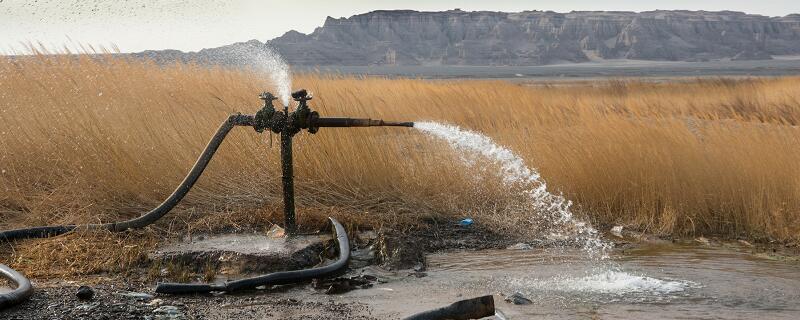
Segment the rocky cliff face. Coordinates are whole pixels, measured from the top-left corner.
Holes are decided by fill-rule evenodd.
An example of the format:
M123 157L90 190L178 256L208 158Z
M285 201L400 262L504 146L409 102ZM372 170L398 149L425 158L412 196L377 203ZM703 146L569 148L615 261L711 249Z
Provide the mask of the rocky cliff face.
M600 59L627 59L689 61L721 59L768 59L773 55L800 55L800 14L777 18L733 12L677 11L627 12L578 12L564 13L533 11L515 13L493 12L470 12L453 10L444 12L376 11L341 19L329 18L310 35L292 31L266 43L277 49L291 64L300 65L538 65L565 62L583 62ZM203 50L180 58L216 61L226 52L244 47L255 50L264 45L256 40L219 48Z

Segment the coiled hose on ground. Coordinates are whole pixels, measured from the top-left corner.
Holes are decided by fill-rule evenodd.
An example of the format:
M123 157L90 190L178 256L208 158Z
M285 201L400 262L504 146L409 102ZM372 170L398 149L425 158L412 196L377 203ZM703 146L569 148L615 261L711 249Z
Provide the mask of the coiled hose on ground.
M338 244L339 256L335 262L325 266L309 269L278 272L268 274L256 277L232 281L222 284L192 284L170 283L159 283L156 289L156 293L173 294L181 294L204 293L215 291L224 291L226 292L249 289L253 289L259 286L289 284L327 276L341 271L345 269L350 256L350 247L348 237L344 228L338 221L333 218L329 218L332 226L332 231Z
M25 300L31 296L33 292L32 286L29 280L21 274L5 265L0 264L0 277L6 278L13 283L16 287L13 291L6 293L0 294L0 310L19 303Z
M46 226L19 229L0 232L0 240L13 240L31 238L41 238L59 235L81 228L92 229L103 229L117 232L132 229L142 228L151 224L158 220L171 210L183 199L199 178L224 139L233 127L237 125L252 125L253 116L236 114L230 116L224 121L206 147L186 177L167 199L163 201L160 205L143 215L133 219L117 222L98 224Z

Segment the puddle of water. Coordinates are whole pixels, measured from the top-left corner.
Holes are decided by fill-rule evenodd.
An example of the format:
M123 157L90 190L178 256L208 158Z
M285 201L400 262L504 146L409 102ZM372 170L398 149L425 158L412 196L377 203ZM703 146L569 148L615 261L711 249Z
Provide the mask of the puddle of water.
M583 251L504 250L444 253L430 256L428 276L422 279L402 277L368 290L357 290L345 295L373 306L379 315L398 317L448 304L454 301L494 293L497 307L507 319L688 319L800 319L800 266L796 263L758 259L747 253L730 249L670 246L645 248L614 257L617 267L599 266L581 258ZM519 292L534 302L529 305L514 305L503 301L504 296Z
M689 281L669 280L663 280L640 275L636 275L620 271L606 271L579 277L559 277L552 279L520 281L517 286L543 292L553 292L618 295L637 294L660 295L670 294L678 292L682 292L697 285Z

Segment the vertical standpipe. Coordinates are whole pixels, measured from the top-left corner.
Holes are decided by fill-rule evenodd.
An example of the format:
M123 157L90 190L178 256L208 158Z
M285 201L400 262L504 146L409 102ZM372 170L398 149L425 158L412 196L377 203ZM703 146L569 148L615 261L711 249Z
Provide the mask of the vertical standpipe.
M283 131L281 131L281 154L282 176L283 199L284 205L285 227L286 233L290 235L296 233L296 223L294 197L293 172L292 143L292 134L290 129L289 131L289 121L287 121ZM285 107L284 112L288 115L288 107Z
M413 127L413 122L399 122L368 119L320 117L318 113L310 109L307 103L312 98L305 89L292 93L292 98L299 103L294 111L290 113L288 105L284 106L283 112L275 110L271 102L276 99L272 94L265 92L260 95L261 99L265 101L264 107L253 116L253 127L258 133L268 129L273 132L281 134L281 153L282 181L285 223L284 227L288 235L297 233L294 192L293 173L292 140L294 135L304 130L314 133L321 127L357 127L392 126Z

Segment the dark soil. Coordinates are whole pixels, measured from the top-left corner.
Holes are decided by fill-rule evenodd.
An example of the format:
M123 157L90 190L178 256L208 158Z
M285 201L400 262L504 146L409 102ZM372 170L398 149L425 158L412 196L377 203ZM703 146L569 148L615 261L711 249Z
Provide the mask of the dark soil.
M154 294L154 281L148 278L148 270L144 267L126 278L112 275L86 277L85 283L33 279L35 292L31 299L19 305L0 312L0 319L111 319L115 320L134 319L374 319L368 306L355 302L337 302L336 294L342 291L336 280L345 279L349 285L354 279L338 278L320 287L320 281L230 294L196 295L177 296ZM425 268L425 253L445 250L502 248L514 243L513 238L493 233L479 226L461 227L454 221L432 222L420 229L403 232L392 230L385 230L377 233L353 235L354 252L362 252L359 266L351 264L354 274L360 273L364 265L379 264L389 270L411 269L420 274ZM77 293L81 285L88 285L93 291L92 300L79 300ZM357 290L366 284L347 286L346 290ZM194 280L203 276L195 275Z
M353 248L351 259L351 271L342 278L338 278L231 294L188 295L184 296L160 295L153 292L156 281L148 278L148 270L144 267L126 278L116 275L93 276L82 279L82 283L34 279L35 292L30 301L0 312L0 319L111 319L115 320L134 319L377 319L369 306L356 301L339 299L338 293L370 286L370 281L364 281L362 273L367 265L379 265L384 269L393 270L412 269L412 274L424 277L426 253L454 250L474 250L506 248L521 241L512 235L494 233L478 225L466 227L459 226L456 221L429 221L427 225L407 231L387 230L351 235ZM765 255L774 259L796 259L800 254L798 246L771 244L756 244L700 238L696 239L668 239L626 233L625 238L606 237L623 250L636 247L639 242L700 242L709 246L750 245L754 255ZM88 285L94 291L92 300L80 300L76 294L80 285Z
M137 291L129 291L120 287L118 281L93 286L94 298L88 301L80 300L76 295L78 285L47 284L38 287L30 300L22 304L0 312L0 319L111 319L115 320L130 319L376 319L369 316L368 308L357 303L339 303L335 301L316 297L312 300L306 300L297 294L296 290L304 290L306 286L284 291L259 290L233 295L199 295L173 296L152 294L152 288L144 287Z

